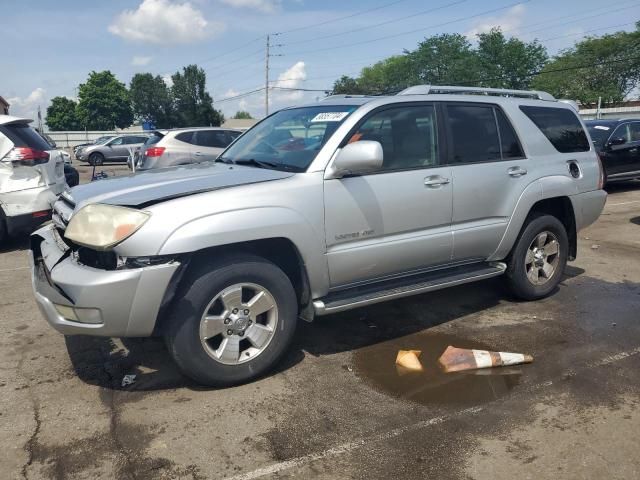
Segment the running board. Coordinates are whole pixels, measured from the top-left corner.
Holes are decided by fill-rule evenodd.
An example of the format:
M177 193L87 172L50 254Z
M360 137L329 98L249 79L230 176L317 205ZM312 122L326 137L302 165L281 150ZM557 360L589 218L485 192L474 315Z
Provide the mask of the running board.
M498 276L503 274L506 269L506 264L499 262L492 262L442 269L417 275L413 275L367 285L349 288L332 293L321 299L315 300L313 304L315 315L320 316L339 312L377 303L432 291Z

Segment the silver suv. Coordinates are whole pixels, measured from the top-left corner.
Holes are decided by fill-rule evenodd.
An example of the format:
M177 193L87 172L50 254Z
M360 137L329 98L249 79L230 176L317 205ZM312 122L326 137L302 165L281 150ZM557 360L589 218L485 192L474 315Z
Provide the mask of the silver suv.
M273 366L292 340L296 321L502 275L517 297L534 301L555 291L568 261L576 258L577 232L597 220L605 203L602 170L585 128L573 108L542 92L419 86L390 97L335 96L309 105L281 110L266 118L235 141L214 163L161 170L74 187L54 205L53 223L34 233L31 246L35 297L47 321L61 333L112 336L164 336L175 361L187 375L206 385L229 385L250 380Z
M214 161L242 132L240 131L220 128L202 127L200 128L187 128L168 130L156 130L146 142L140 151L140 155L135 159L137 170L146 170L156 168L162 168L206 161Z
M141 135L121 135L106 139L100 143L92 144L81 148L75 152L76 158L82 161L86 161L91 165L101 165L107 162L126 161L131 153L142 147L148 138L148 135L139 134Z

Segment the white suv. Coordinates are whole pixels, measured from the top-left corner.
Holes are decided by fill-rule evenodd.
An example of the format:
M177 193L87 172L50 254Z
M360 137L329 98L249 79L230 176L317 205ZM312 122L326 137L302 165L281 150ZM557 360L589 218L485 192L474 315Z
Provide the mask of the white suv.
M29 125L31 120L0 114L0 246L8 235L35 230L38 225L51 218L51 204L66 187L64 171L64 159L61 151L55 150L33 129Z

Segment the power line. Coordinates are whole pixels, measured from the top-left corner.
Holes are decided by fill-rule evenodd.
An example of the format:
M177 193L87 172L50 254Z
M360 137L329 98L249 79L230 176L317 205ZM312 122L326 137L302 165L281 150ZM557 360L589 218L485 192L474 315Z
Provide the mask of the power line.
M636 22L630 22L622 24L614 25L588 30L578 33L576 33L561 35L540 40L540 42L544 42L562 38L584 35L584 34L596 31L632 25L635 25Z
M525 25L525 29L521 30L518 26L516 26L502 30L503 32L507 32L517 30L521 33L528 33L529 29L536 26L541 25L548 25L550 20L545 20L537 22L527 25ZM607 10L611 7L607 6L608 7L599 7L580 11L582 15L583 14L601 10ZM561 20L567 18L571 18L575 19L575 13L570 14L558 17L555 17L553 21ZM577 22L584 19L576 19ZM546 28L554 28L554 26L550 26ZM603 12L602 15L606 14L608 12ZM633 1L634 5L638 3ZM624 4L629 2L621 2Z
M457 19L412 30L400 33L385 36L340 46L340 48L347 48L366 44L398 37L440 27L459 22L475 18L500 11L532 1L533 0L523 0L504 6L484 11L474 15L463 17ZM335 46L318 49L303 51L291 52L285 53L288 55L295 55L319 52L336 49L336 46Z
M346 35L357 32L386 25L408 19L423 15L454 6L468 1L470 0L458 0L444 5L413 13L413 14L400 17L371 25L367 25L359 28L351 29L345 32L341 32L325 35L314 37L310 39L298 41L291 43L285 43L283 46L298 44L309 43L314 41Z
M241 93L238 94L230 97L225 97L221 99L213 100L214 104L226 102L228 101L240 99L265 90L265 87L261 87L253 90Z
M613 13L623 10L636 7L638 5L636 4L629 6L607 11L607 12L597 14L569 21L570 22L565 22L558 24L544 27L539 29L525 31L529 34L545 30L552 28L555 28L580 21L585 20L592 18L599 17L606 14Z
M273 35L284 35L293 32L302 30L306 30L351 18L369 13L389 7L406 1L408 0L397 0L395 1L372 8L363 10L344 16L335 18L321 22L298 27L284 31L274 33Z

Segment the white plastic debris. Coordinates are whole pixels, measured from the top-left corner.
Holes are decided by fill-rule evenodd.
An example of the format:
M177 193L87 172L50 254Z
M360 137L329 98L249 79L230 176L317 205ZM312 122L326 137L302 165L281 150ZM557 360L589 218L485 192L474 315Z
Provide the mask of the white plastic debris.
M126 387L133 384L134 383L136 379L136 375L134 374L128 374L123 377L121 384L122 387Z

